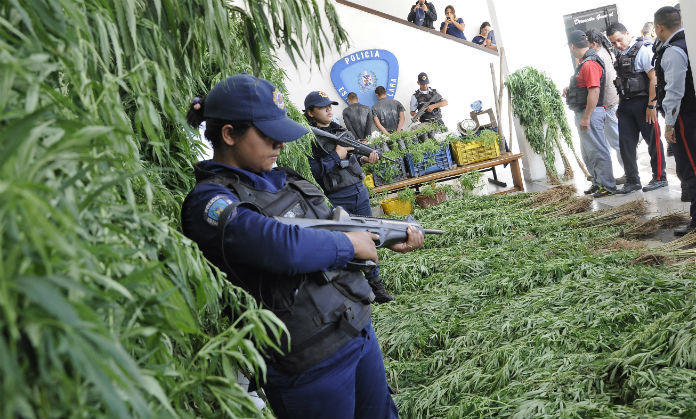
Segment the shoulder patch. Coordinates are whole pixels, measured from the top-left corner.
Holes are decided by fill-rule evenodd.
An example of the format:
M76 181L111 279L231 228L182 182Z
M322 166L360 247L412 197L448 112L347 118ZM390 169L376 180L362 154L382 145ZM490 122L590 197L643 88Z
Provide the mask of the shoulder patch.
M203 217L206 222L213 226L218 226L219 217L222 212L225 208L233 203L231 199L223 195L216 195L208 201L206 205L203 213Z

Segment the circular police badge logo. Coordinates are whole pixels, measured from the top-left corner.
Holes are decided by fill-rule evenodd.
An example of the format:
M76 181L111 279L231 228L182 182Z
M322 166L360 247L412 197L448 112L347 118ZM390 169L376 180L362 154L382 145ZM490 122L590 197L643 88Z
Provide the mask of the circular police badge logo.
M278 89L275 89L273 93L273 100L275 104L279 109L285 109L284 98L282 94Z
M328 94L322 91L319 91L317 92L319 96L324 98L328 98Z
M378 79L374 71L364 71L358 75L357 84L361 92L363 92L374 89L377 84Z

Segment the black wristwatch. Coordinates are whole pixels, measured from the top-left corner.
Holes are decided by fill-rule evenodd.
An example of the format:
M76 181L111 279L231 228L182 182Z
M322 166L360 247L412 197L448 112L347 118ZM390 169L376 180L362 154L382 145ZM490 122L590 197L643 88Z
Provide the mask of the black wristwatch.
M656 107L656 105L649 105L651 104L647 105L647 108L650 109L655 109Z

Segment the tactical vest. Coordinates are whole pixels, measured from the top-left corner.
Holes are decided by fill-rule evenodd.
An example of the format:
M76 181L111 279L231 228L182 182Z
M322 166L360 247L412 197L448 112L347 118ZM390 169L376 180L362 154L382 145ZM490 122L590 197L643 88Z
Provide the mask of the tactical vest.
M685 39L684 30L673 36L668 45L661 46L655 54L653 58L653 63L655 67L657 79L656 91L657 107L664 116L664 111L662 104L666 94L666 84L665 75L661 65L662 59L667 48L674 46L681 48L686 53L688 58L688 53ZM682 98L680 106L680 113L696 113L696 94L692 74L692 69L689 61L687 61L688 65L686 75L684 95Z
M360 164L358 156L351 152L348 152L347 159L341 161L340 166L336 167L321 178L314 178L327 195L356 184L362 182L365 176ZM319 137L317 137L316 146L313 145L313 155L318 160L322 157L336 150L336 144L330 140ZM327 129L323 128L330 133L336 135L340 134L344 129L337 124L333 123ZM352 139L352 134L348 134Z
M571 77L568 91L566 95L566 102L570 109L577 111L583 111L587 104L587 99L588 89L585 87L581 88L577 86L577 77L583 65L589 61L595 61L602 67L602 74L600 82L600 91L597 106L603 106L603 101L605 88L606 74L604 64L602 60L592 48L589 48L576 68L575 74Z
M372 123L371 108L367 106L355 103L348 106L343 112L344 124L351 132L355 138L364 139L370 134Z
M414 94L417 101L417 105L419 110L423 104L427 103L433 99L436 95L440 96L435 89L431 89L425 92L424 92L419 89L417 89ZM420 118L420 122L426 122L434 120L440 120L442 117L440 108L436 108L431 112L424 112ZM436 103L442 100L441 96L440 99L432 103Z
M249 291L263 307L270 310L286 325L291 341L284 335L281 347L285 354L274 354L269 361L273 367L287 374L293 375L312 367L330 356L347 342L358 335L369 322L374 295L363 273L343 270L288 276L279 275L259 270L257 279L258 289L249 289L242 278L237 277L225 259L224 269L233 282ZM235 173L217 174L205 179L199 179L198 184L211 183L224 186L239 198L241 202L228 206L221 214L218 227L219 238L222 243L225 226L235 208L241 205L251 208L266 216L289 216L320 219L330 218L331 212L327 205L323 194L311 183L289 169L282 168L287 174L287 184L275 193L257 189L242 183Z
M377 117L383 127L390 133L396 131L400 119L399 105L395 100L386 97L379 100L373 105L372 109L373 115Z
M640 36L631 48L624 54L619 54L614 65L617 73L617 77L614 81L617 91L623 100L627 100L636 97L648 96L650 83L648 75L643 71L639 72L635 70L635 63L637 55L641 48L645 45L650 45L653 43L645 40Z

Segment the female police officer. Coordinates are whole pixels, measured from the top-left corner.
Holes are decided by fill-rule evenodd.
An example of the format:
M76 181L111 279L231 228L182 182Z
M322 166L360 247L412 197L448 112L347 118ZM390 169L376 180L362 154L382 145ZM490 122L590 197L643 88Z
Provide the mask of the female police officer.
M309 158L309 164L313 176L333 206L340 206L351 214L369 217L373 216L370 204L369 193L363 182L364 174L361 167L362 163L375 163L380 157L374 150L369 157L354 155L351 147L343 147L317 136L317 140L312 146L312 154ZM348 130L333 120L333 112L332 105L339 105L330 99L327 94L321 91L312 91L305 97L305 116L311 125L337 136ZM377 268L364 273L375 295L375 303L387 303L395 298L387 291Z
M195 165L197 184L187 197L182 208L183 232L196 242L208 259L226 273L232 282L246 289L264 306L274 312L287 326L291 340L282 342L284 353L269 356L265 390L272 408L279 417L397 417L397 412L388 390L381 352L371 325L370 302L374 297L362 273L343 270L344 265L353 258L378 260L373 238L368 232L347 233L301 228L280 223L272 216L292 216L308 218L326 218L330 215L323 194L310 183L289 169L272 169L285 142L294 141L307 132L302 126L287 118L282 94L268 81L241 73L217 84L204 99L195 101L186 118L196 128L205 119L205 135L213 145L214 158ZM410 228L407 242L396 245L391 249L403 252L422 246L424 236L416 230Z

